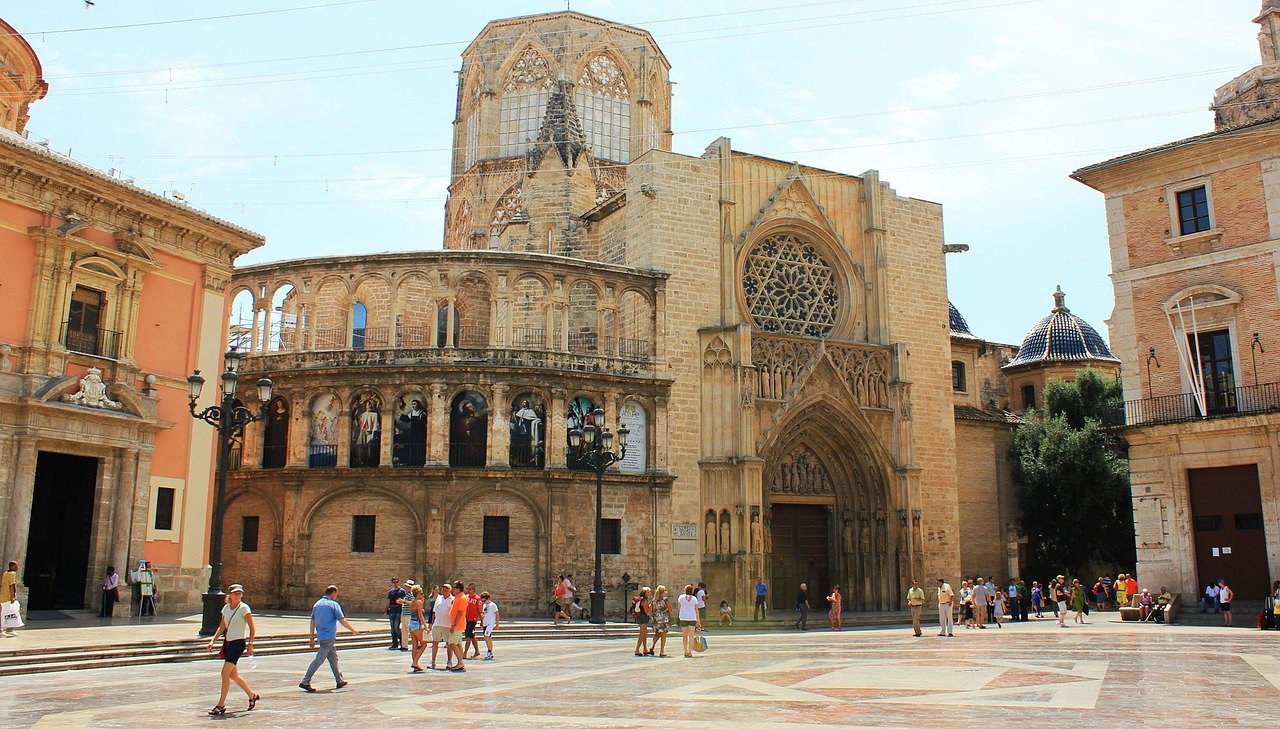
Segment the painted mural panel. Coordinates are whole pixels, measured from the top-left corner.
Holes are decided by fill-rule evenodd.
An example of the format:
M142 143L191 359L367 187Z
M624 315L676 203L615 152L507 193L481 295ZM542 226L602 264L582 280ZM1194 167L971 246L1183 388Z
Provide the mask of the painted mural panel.
M312 402L310 414L309 467L336 467L340 409L339 400L331 394L323 394L316 397Z
M594 413L596 405L589 397L580 395L570 400L566 423L567 430L564 436L568 444L569 432L576 429L580 430L589 424L600 428L604 423L597 423ZM583 444L576 450L569 444L566 451L567 467L573 469L590 470L590 466L584 462L581 455L585 446L585 438Z
M424 465L426 454L427 413L425 407L426 397L421 391L412 391L401 394L397 399L393 423L393 437L392 466L418 467Z
M464 467L481 468L485 466L487 441L488 407L484 396L475 391L463 391L453 398L450 415L450 465L454 467Z
M527 392L516 396L512 402L509 424L510 440L510 466L514 468L525 468L542 469L545 463L546 439L545 429L546 419L546 407L544 399L535 393Z
M350 440L350 467L377 467L380 461L381 431L381 401L375 393L362 393L353 399L351 414Z

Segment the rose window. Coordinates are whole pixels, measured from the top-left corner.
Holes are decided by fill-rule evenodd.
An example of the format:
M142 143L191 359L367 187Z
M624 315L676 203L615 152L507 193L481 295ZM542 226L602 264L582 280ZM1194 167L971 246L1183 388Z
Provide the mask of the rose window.
M744 266L743 285L747 306L758 328L764 332L825 338L834 327L840 302L835 271L814 246L790 234L777 234L756 243L749 252Z

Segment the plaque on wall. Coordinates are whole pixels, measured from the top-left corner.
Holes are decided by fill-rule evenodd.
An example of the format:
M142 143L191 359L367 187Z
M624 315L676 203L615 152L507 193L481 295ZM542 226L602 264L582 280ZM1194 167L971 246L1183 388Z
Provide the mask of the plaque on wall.
M1144 497L1137 500L1134 511L1135 530L1139 544L1148 545L1164 544L1163 507L1161 497L1155 497Z
M672 524L672 539L697 539L697 525L694 523L685 523L680 522Z

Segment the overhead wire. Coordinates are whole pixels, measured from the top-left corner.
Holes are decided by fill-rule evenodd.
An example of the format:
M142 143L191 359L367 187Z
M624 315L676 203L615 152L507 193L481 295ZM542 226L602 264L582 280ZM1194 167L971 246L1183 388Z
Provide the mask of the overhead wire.
M338 1L286 8L242 12L200 17L164 20L77 28L55 29L9 33L4 33L0 35L26 37L73 34L110 30L115 30L162 26L276 14L379 2L381 0L338 0Z

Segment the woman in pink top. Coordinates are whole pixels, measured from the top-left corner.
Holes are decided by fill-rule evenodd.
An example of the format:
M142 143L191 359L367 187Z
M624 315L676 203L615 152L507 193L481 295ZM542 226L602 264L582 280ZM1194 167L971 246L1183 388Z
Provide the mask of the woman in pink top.
M839 585L835 585L833 589L833 593L826 598L830 605L828 618L829 620L829 628L836 630L841 630L842 626L842 597Z

